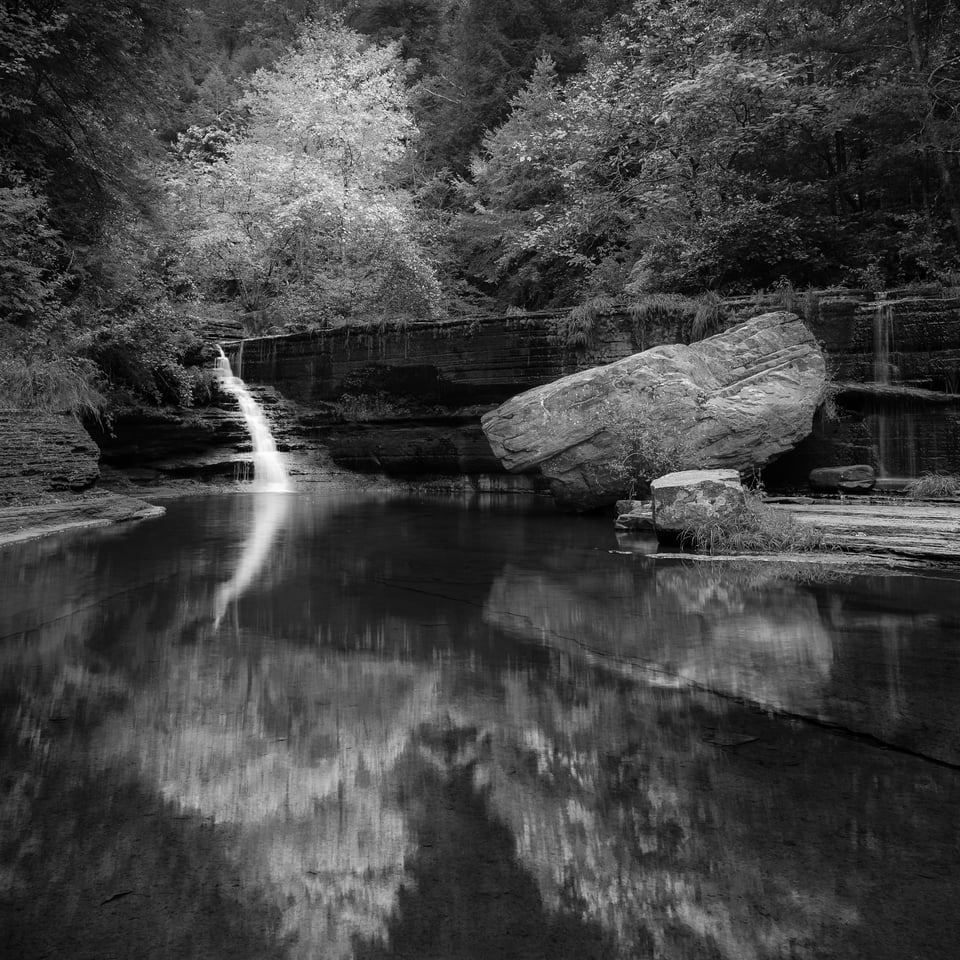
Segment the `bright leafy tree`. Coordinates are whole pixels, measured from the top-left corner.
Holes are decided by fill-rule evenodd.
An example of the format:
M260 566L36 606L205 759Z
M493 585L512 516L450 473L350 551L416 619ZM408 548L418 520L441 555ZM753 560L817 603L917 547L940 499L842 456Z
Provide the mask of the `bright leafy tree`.
M378 46L339 24L310 23L303 30L295 47L269 71L263 69L252 76L240 105L246 112L245 126L211 152L198 151L190 137L180 141L186 162L173 169L171 180L181 213L192 232L191 244L207 280L220 281L226 292L238 294L250 310L277 305L289 316L323 320L356 313L429 315L436 306L438 287L417 236L417 223L409 196L395 184L395 171L417 131L408 108L403 66L396 45Z

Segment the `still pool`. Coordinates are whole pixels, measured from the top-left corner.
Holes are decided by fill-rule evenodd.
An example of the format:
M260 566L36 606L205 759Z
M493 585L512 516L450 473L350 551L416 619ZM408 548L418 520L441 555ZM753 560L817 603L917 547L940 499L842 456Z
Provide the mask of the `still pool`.
M0 957L17 958L496 960L839 958L954 960L960 955L960 575L940 571L870 574L824 566L652 559L617 542L608 519L557 516L550 509L500 499L466 501L333 492L325 496L268 494L201 497L172 502L162 519L0 549Z

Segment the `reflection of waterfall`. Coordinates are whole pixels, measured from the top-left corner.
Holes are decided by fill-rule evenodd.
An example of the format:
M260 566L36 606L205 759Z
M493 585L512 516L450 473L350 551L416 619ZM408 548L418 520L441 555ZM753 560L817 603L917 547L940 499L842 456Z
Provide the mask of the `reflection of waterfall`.
M883 302L879 304L874 315L873 331L874 335L873 354L873 379L876 384L887 385L891 384L891 357L894 339L893 330L894 311L891 304ZM882 477L888 477L890 473L891 426L888 414L881 401L876 404L875 414L877 447L877 472Z
M258 489L276 491L289 491L291 486L287 472L262 410L241 379L233 373L228 358L218 345L219 356L216 361L215 368L219 381L224 390L237 399L252 441L254 465L254 481Z
M908 478L918 476L918 458L917 421L914 402L908 397L881 398L876 401L874 415L876 426L878 476L886 478L893 477ZM936 449L924 448L924 456L931 457L936 456Z
M273 543L289 512L290 498L269 493L258 493L256 497L254 507L255 514L252 528L244 544L242 552L232 577L218 588L216 596L214 626L218 626L230 603L244 592L264 565Z

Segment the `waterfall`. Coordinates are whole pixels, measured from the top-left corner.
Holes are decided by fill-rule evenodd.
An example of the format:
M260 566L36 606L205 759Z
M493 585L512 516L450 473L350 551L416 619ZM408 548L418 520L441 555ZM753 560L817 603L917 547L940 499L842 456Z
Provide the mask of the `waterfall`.
M873 405L873 414L875 425L877 471L880 478L909 478L917 475L917 445L914 409L909 397L887 393L878 395ZM873 382L879 386L894 387L900 383L900 359L897 351L894 304L887 302L877 304L873 322Z
M282 457L277 448L262 409L239 377L233 374L230 363L222 348L218 346L219 355L215 363L215 372L222 388L237 399L252 441L254 466L254 488L258 490L282 492L293 490Z
M894 362L896 351L894 333L894 309L891 303L881 302L878 306L874 315L873 379L876 384L889 385L893 379L893 374L897 372Z

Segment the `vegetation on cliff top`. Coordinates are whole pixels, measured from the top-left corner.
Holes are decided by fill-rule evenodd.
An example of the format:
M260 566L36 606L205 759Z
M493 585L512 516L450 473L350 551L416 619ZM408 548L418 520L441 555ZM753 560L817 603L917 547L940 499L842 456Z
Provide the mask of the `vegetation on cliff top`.
M960 8L951 0L856 0L850 3L659 0L403 0L136 0L17 0L0 10L0 350L37 369L90 370L90 387L187 403L203 388L189 368L204 356L198 332L203 302L228 302L258 330L469 310L583 305L571 321L572 338L611 297L651 304L651 294L737 293L789 279L799 287L844 282L872 288L915 281L958 283L960 246ZM684 322L704 328L713 296Z

